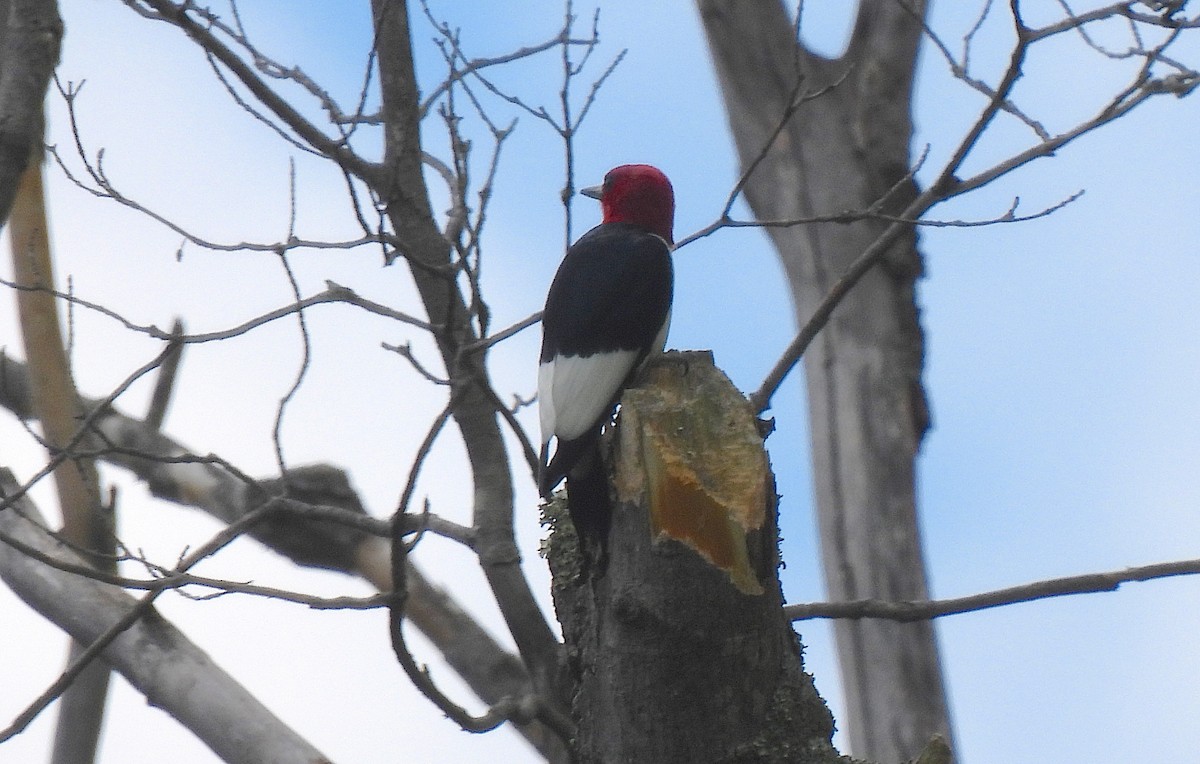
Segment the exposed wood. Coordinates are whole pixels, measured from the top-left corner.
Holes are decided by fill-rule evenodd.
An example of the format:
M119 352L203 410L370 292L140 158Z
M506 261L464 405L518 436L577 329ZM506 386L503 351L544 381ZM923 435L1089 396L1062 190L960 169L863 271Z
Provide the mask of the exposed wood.
M15 282L22 287L16 295L21 331L33 379L33 405L41 422L46 446L52 451L66 447L74 440L81 412L59 320L54 277L40 161L35 161L23 172L9 221ZM62 534L79 549L97 553L89 558L95 566L115 573L115 544L110 511L101 505L99 476L92 458L70 457L55 469L53 475L63 518ZM96 661L82 673L61 699L52 758L52 764L90 764L95 758L107 698L108 667ZM67 661L73 661L82 648L72 643Z
M782 614L774 488L764 456L750 407L704 353L673 353L651 362L646 383L626 391L616 432L603 441L610 452L614 510L605 569L583 568L561 497L546 509L555 527L548 544L556 609L564 629L570 673L578 685L572 713L580 723L575 752L579 762L654 762L658 764L709 762L805 763L842 761L830 743L834 722L803 668L800 642ZM710 561L695 547L707 547L706 533L685 533L686 544L651 523L651 501L673 502L672 513L685 524L696 501L715 517L713 496L733 497L722 517L743 529L741 554L759 594L747 594L734 573ZM695 447L697 431L712 431L716 444L757 439L756 454L714 471L712 459L698 458L676 465L675 480L701 487L694 492L661 491L655 486L663 472L655 467ZM671 439L665 421L682 425ZM711 538L732 539L722 526ZM762 502L757 506L742 505L744 499ZM761 489L741 490L761 481Z
M781 2L738 3L731 0L697 0L743 167L748 167L761 155L794 97L833 85L829 93L800 106L745 186L746 196L759 220L784 220L867 208L890 193L883 211L897 211L915 196L915 187L905 178L909 165L910 95L924 3L911 3L911 12L892 0L862 0L848 52L837 60L822 59L797 45L792 21ZM929 419L921 381L923 342L913 288L922 268L915 235L909 234L848 294L805 355L805 364L823 566L830 600L923 600L928 594L916 509L914 462ZM915 758L933 734L951 735L935 635L929 623L901 624L862 619L834 624L848 711L840 723L849 734L852 753L887 764ZM786 270L798 319L803 322L840 274L877 237L885 223L869 220L851 224L826 224L768 229Z
M673 539L693 549L711 565L726 573L735 587L748 596L764 594L749 553L748 536L762 533L766 525L768 465L753 411L722 374L710 372L711 355L670 353L661 361L645 369L640 388L625 397L621 447L615 484L621 501L639 502L644 490L651 535L656 539ZM691 358L703 359L693 371Z

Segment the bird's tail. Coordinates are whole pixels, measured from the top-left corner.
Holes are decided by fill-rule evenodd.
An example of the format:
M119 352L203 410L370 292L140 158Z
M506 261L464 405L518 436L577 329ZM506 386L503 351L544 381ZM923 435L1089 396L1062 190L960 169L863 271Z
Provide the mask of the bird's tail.
M559 440L553 458L549 458L549 442L543 444L540 455L538 481L539 493L545 499L550 499L553 490L570 472L574 472L574 465L590 458L589 450L597 449L598 433L590 433L573 440Z
M583 564L597 573L603 571L607 557L608 538L611 525L612 509L609 494L609 483L607 471L601 457L598 441L592 439L587 452L576 463L567 476L568 510L575 528Z

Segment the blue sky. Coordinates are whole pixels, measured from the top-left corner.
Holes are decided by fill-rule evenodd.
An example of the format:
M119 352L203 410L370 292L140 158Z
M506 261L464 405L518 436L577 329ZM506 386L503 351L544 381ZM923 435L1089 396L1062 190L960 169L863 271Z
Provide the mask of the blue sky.
M1016 195L1031 211L1086 188L1081 200L1046 219L1015 225L922 231L928 274L920 285L934 423L919 462L922 523L934 594L952 597L1044 578L1197 556L1200 461L1200 356L1194 339L1200 224L1195 201L1197 100L1166 99L930 216L981 220L1002 213ZM1127 586L1118 593L1056 600L943 619L938 625L962 760L1074 763L1195 760L1200 662L1195 653L1198 581L1174 580ZM200 58L172 28L148 24L115 3L63 0L68 32L61 77L86 83L78 104L85 139L123 191L212 239L272 241L287 229L289 149L228 101ZM313 613L293 605L230 597L204 604L171 597L161 608L270 706L337 761L392 761L404 749L417 761L534 760L510 733L469 737L411 690L390 654L381 613ZM605 3L595 70L625 47L627 58L605 86L578 140L578 182L587 185L615 164L638 160L662 166L676 185L680 237L715 219L738 171L694 8L675 3ZM177 262L179 237L127 210L90 198L51 170L51 210L60 281L138 321L165 326L182 314L193 332L226 327L291 300L284 274L272 255L186 250ZM443 401L379 343L408 341L431 359L430 345L398 324L325 305L309 312L315 363L283 426L288 463L333 462L347 467L373 513L391 512L416 445ZM744 230L718 233L679 252L671 348L710 348L739 387L754 389L793 334L791 306L766 237ZM279 322L238 341L189 348L166 430L199 452L215 451L256 476L275 469L271 435L277 400L291 386L302 354L295 324ZM498 328L538 310L562 250L562 151L553 134L530 117L495 106L521 121L507 147L487 228L485 278ZM366 3L248 3L243 17L263 49L299 65L347 104L358 90L368 33ZM779 480L788 598L797 602L821 599L801 379L793 376L776 397L770 451ZM1088 113L1114 88L1116 65L1087 52L1075 39L1032 58L1016 97L1052 130ZM436 2L432 9L461 31L469 55L489 56L554 35L562 8L549 0L516 3ZM0 714L9 719L57 674L66 643L4 591L0 651L30 660L0 669ZM211 762L211 753L119 682L101 761L153 761L165 749L179 762ZM94 315L76 315L74 356L79 384L90 395L103 395L155 352L157 345ZM299 252L292 261L305 294L321 290L327 278L400 309L415 306L408 277L367 249L352 253ZM917 89L915 145L941 160L982 104L926 49ZM196 512L156 503L119 473L107 473L122 489L123 536L166 561L207 538L217 526ZM355 235L339 176L308 157L296 156L299 233L313 238ZM204 572L326 594L366 593L345 578L296 569L246 542L213 559ZM419 562L500 633L497 616L472 558L433 538L420 549ZM466 522L469 498L458 445L446 438L420 487L437 512ZM491 354L500 391L527 395L533 390L537 331L527 331ZM550 610L532 483L521 482L517 517L529 577ZM827 624L799 625L818 687L839 715L842 702ZM532 101L554 104L559 64L551 53L496 76ZM808 0L805 40L832 54L845 32L847 2ZM47 714L22 736L0 747L0 761L44 760L53 714ZM36 469L38 450L17 424L4 422L5 462L27 476ZM420 75L429 88L444 71L428 26L417 18L414 32ZM969 25L975 3L934 3L931 22L952 39ZM976 47L977 75L994 81L1008 38L997 26ZM1003 124L973 166L981 167L1029 138ZM10 295L0 295L0 329L9 348L19 346ZM51 98L50 142L70 143L61 103ZM576 236L599 218L592 201L575 204ZM421 658L463 696L425 643L414 640ZM433 121L423 133L428 150L444 155L445 137ZM141 384L121 404L140 413L149 389ZM35 493L48 512L52 493ZM1194 46L1179 55L1196 65Z

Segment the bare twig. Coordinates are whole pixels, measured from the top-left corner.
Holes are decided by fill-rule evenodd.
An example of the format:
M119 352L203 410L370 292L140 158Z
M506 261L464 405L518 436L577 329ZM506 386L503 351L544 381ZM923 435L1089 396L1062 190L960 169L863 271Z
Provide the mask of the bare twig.
M507 54L493 57L468 59L456 45L455 50L462 64L453 68L449 77L430 91L422 103L421 109L423 117L430 112L432 107L454 84L472 76L479 76L478 72L490 67L515 62L564 45L589 46L594 45L597 39L594 35L592 39L574 39L570 37L570 28L563 28L553 37L537 44L521 47ZM426 2L422 2L422 9L427 20L443 38L457 40L457 36L445 22L439 21L433 16ZM377 117L367 118L375 124L381 120Z
M384 342L380 346L385 350L395 353L408 361L415 371L425 379L435 385L444 386L450 385L450 380L439 376L430 371L426 365L422 363L416 358L410 341L400 345L394 345Z
M277 463L282 477L286 480L287 468L282 439L282 431L285 413L290 402L294 399L305 379L312 362L312 347L305 314L303 309L298 307L295 311L302 347L302 357L292 384L284 395L280 398L273 426L272 438ZM302 302L300 286L288 260L286 252L280 251L279 260L288 280L296 305Z
M397 243L391 236L383 232L367 230L361 238L339 241L304 239L293 235L286 240L273 242L220 242L205 237L175 222L166 216L127 196L117 188L104 170L103 162L104 150L99 151L95 162L89 159L77 136L77 151L85 169L91 177L95 185L90 185L71 170L55 145L47 147L47 151L68 179L79 188L99 198L109 199L145 215L183 238L186 243L208 250L222 252L235 252L242 251L268 253L275 253L282 249L289 250L303 248L320 250L337 249L351 250L361 246L377 244L395 247Z
M986 19L991 6L991 0L988 0L972 28L964 38L962 60L956 60L949 47L929 25L924 13L918 13L905 2L901 4L923 28L926 36L943 57L954 77L989 99L995 98L995 91L984 81L969 74L971 43ZM1005 98L1000 103L1000 108L1018 119L1029 127L1040 140L1050 140L1050 135L1041 123L1029 117L1009 99Z
M463 346L463 352L475 353L485 350L537 324L542 319L542 312L538 311L501 331Z
M419 474L437 438L450 418L452 411L452 406L449 402L434 420L427 431L426 435L419 447L408 472L408 478L396 511L396 516L401 517L407 514Z

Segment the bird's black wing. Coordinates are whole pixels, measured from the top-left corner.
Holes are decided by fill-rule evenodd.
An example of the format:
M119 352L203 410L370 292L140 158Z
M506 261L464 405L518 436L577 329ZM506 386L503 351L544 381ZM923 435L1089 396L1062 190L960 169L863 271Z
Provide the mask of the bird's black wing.
M575 360L624 351L628 371L632 371L650 351L668 318L673 293L673 273L669 246L663 239L636 226L620 223L607 223L590 230L570 248L552 284L543 316L543 340L540 363L562 366ZM587 391L587 403L550 399L545 390L539 405L557 407L580 405L589 408L585 432L560 439L553 459L548 461L548 440L562 431L543 432L539 489L545 496L588 450L626 380L624 373L607 383L612 389ZM576 375L589 363L575 364L570 373ZM587 383L573 378L572 382Z
M647 349L667 319L672 299L673 277L670 249L663 239L636 226L622 223L609 223L597 226L580 238L568 251L550 288L543 316L543 342L540 360L546 362L557 356L586 356L598 352Z

